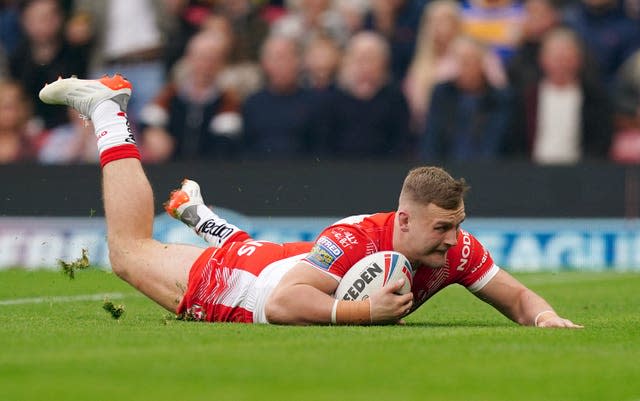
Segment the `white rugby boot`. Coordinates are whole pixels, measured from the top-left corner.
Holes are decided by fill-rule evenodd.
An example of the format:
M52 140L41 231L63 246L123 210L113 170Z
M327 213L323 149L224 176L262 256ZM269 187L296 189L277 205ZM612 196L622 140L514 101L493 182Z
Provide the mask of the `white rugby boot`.
M45 103L55 105L66 105L74 108L82 115L87 118L91 117L92 113L99 104L106 100L112 100L120 106L121 111L126 112L127 105L132 91L132 84L120 74L115 74L113 77L105 76L99 79L93 80L79 79L74 76L64 79L60 78L56 81L50 84L46 84L39 93L39 98Z
M181 184L181 188L171 192L168 200L164 205L165 211L171 216L182 221L191 228L195 228L197 221L194 221L194 217L197 217L197 213L193 216L197 208L197 205L204 205L204 202L201 193L199 184L195 181L184 178ZM194 211L192 212L187 212L187 209ZM185 218L183 221L183 214Z
M181 188L171 192L168 200L164 205L165 211L172 217L179 220L192 229L200 237L207 243L216 247L221 247L238 232L243 231L234 225L229 223L224 219L220 217L207 206L204 203L201 193L199 184L193 180L185 179L181 183Z

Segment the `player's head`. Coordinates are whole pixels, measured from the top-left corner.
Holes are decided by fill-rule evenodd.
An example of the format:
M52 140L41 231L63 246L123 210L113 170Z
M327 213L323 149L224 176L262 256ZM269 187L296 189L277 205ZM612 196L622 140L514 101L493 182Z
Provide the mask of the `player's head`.
M463 197L469 188L464 179L455 179L442 168L429 166L415 168L410 170L404 181L400 196L400 203L404 201L411 201L426 205L433 203L438 206L445 209L452 210L457 209L463 202Z
M464 179L455 179L440 167L419 167L411 170L405 179L400 196L394 236L394 248L403 253L412 261L418 261L430 267L440 267L444 265L447 250L456 244L458 229L465 216L464 203L463 199L468 187Z

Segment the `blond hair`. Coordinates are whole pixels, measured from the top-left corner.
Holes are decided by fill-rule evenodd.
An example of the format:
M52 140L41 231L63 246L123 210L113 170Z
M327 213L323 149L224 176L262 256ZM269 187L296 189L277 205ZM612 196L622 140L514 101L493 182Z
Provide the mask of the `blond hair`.
M400 200L408 200L425 205L432 203L439 207L449 210L453 210L461 206L465 193L470 189L463 178L455 179L442 168L429 166L415 168L409 171L404 181L400 196Z

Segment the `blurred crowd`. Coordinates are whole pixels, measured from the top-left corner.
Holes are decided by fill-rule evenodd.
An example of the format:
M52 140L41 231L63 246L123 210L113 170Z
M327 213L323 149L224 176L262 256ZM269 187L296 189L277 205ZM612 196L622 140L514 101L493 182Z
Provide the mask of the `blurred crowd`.
M92 125L72 110L40 103L36 97L43 84L61 77L94 78L119 72L135 85L128 111L146 164L183 160L300 159L391 159L430 163L455 161L528 160L537 164L574 164L587 160L609 160L621 163L640 163L640 0L298 0L13 0L0 0L0 164L23 162L69 164L98 162Z

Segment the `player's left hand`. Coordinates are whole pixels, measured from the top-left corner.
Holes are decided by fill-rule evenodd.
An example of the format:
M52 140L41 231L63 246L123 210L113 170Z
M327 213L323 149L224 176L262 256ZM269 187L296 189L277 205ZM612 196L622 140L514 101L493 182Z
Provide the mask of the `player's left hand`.
M576 324L569 320L558 316L554 316L538 322L537 327L546 328L583 328L584 326Z

